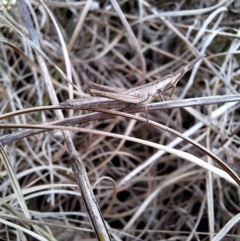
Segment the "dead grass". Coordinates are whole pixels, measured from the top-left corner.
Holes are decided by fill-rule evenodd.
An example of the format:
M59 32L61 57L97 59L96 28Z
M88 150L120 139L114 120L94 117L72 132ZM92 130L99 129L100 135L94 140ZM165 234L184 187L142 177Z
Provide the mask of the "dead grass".
M225 172L221 171L214 161L197 147L162 128L122 116L109 117L105 114L95 114L85 111L64 111L66 120L56 122L56 116L53 110L22 114L1 120L1 141L8 156L1 154L0 171L0 240L31 240L33 233L38 240L95 240L95 235L86 213L76 181L71 169L69 155L61 127L54 126L45 131L36 129L41 124L54 122L55 125L74 125L81 128L69 128L76 149L85 164L90 182L94 189L95 196L114 240L240 240L239 217L240 189ZM88 96L87 81L114 87L126 89L152 81L161 76L171 73L200 54L207 54L206 58L181 80L174 92L173 98L177 104L179 99L210 97L221 95L229 98L233 94L239 97L239 15L237 1L184 1L180 2L158 1L118 1L113 0L97 2L88 1L72 2L44 1L56 21L55 25L45 7L39 1L33 1L28 6L44 59L59 101ZM1 13L1 57L0 106L1 114L34 107L51 105L51 94L44 84L42 71L33 50L37 48L29 40L27 28L18 5L13 5L8 12L3 9ZM205 147L233 169L239 177L240 158L239 145L239 102L227 102L226 103L185 107L149 112L150 120L163 125L181 133ZM78 87L78 91L67 82L66 77ZM65 42L68 52L63 52ZM57 66L67 75L65 76L58 70ZM30 228L30 224L34 224L34 232ZM161 101L156 95L155 102ZM169 93L164 93L167 100Z

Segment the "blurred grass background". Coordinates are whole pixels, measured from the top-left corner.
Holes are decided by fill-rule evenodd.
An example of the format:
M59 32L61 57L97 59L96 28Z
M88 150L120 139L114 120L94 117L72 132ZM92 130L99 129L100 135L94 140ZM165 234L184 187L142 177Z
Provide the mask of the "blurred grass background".
M174 92L173 99L199 98L204 96L229 95L239 92L239 23L240 6L239 1L128 1L113 1L45 1L46 6L52 13L61 32L61 37L66 43L70 59L70 69L73 83L77 86L78 90L72 88L57 70L56 65L66 72L66 63L60 41L60 37L46 9L40 1L28 1L28 7L55 89L60 102L70 98L82 98L88 96L87 81L109 86L126 89L152 81L159 77L172 73L201 53L207 55L207 59L181 79ZM79 133L72 134L75 146L86 166L91 184L99 181L94 190L100 209L116 240L212 240L214 235L220 232L230 219L236 217L236 224L239 219L239 188L216 175L209 174L206 170L179 157L168 153L161 154L154 148L138 143L90 134ZM21 138L17 128L0 129L2 142L22 191L33 221L49 235L48 240L95 240L94 235L78 190L69 162L69 158L63 136L59 130L33 134L25 138ZM51 104L28 36L28 32L18 4L10 1L1 7L1 53L0 106L1 114L27 108ZM206 147L229 165L239 175L240 156L239 145L239 102L231 105L210 105L176 109L149 113L150 119L184 133L195 127L190 137ZM35 240L18 230L25 226L21 206L14 195L9 172L5 168L1 159L0 166L0 240ZM80 126L85 128L123 134L168 146L178 138L163 130L119 116L102 120L86 122ZM2 124L18 124L20 129L22 124L38 124L55 121L54 111L49 111L33 113L2 120ZM187 152L213 165L215 164L202 152L185 141L180 141L174 148ZM239 225L235 224L222 240L240 240ZM86 114L82 111L64 111L66 117ZM218 117L211 120L208 119L211 114L222 110ZM2 141L15 133L17 141ZM141 172L133 171L148 162ZM204 117L206 121L200 128L196 127ZM161 101L157 95L153 102ZM168 100L168 92L163 96ZM115 191L113 181L117 184Z

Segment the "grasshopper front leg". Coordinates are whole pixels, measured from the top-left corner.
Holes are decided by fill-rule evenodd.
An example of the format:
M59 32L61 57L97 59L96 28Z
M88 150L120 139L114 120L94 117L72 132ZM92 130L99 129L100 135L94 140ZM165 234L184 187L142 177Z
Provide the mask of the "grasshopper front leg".
M162 92L160 91L158 91L159 96L162 101L163 103L164 101L164 97L163 99Z
M175 84L172 88L171 92L169 96L169 99L172 100L172 95L176 87ZM159 90L158 92L159 96L162 101L163 103L164 101L164 99L162 95L162 91Z

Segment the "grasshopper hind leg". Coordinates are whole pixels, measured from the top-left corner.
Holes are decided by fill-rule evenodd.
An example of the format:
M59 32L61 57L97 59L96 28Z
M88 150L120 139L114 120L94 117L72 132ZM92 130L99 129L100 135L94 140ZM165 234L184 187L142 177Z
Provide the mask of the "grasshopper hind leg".
M144 104L144 110L146 115L147 123L149 123L149 115L147 110L147 106L150 100L151 100L151 96L149 93L147 97L144 101L142 101Z
M149 115L147 109L147 104L144 105L144 110L146 115L147 123L149 123Z

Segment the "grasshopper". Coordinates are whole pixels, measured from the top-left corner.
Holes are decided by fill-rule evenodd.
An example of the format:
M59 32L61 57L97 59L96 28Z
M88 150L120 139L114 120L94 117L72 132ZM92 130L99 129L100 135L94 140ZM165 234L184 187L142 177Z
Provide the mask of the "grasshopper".
M75 109L95 109L99 108L114 109L123 109L130 105L136 105L140 104L144 105L145 112L147 117L147 123L149 120L147 109L147 105L152 98L152 96L158 93L161 99L164 100L161 93L170 89L172 89L170 95L170 99L179 80L199 61L206 56L198 56L189 63L181 67L176 71L172 74L169 74L163 77L159 78L152 82L125 90L97 84L90 82L88 83L89 87L89 92L92 97L80 99L71 99L64 102L60 103L60 106L67 107Z

